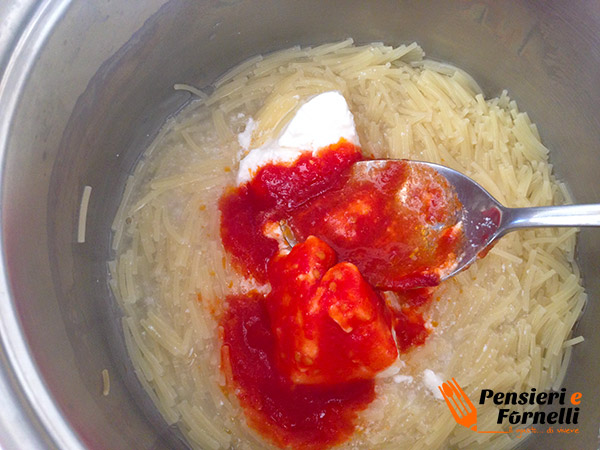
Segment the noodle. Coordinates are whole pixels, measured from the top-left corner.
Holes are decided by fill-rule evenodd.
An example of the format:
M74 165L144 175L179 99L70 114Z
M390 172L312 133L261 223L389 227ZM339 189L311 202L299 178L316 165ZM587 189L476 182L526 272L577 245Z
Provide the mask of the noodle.
M82 195L80 206L78 222L77 243L84 243L85 241L86 230L87 214L88 208L92 187L85 185Z
M104 396L108 396L110 392L110 378L109 373L107 369L103 369L101 372L102 380L102 395Z
M246 424L234 393L223 392L218 321L225 295L248 292L255 285L233 269L220 241L218 199L226 187L234 185L238 162L245 155L236 138L251 117L257 124L250 138L254 148L277 135L301 103L314 94L335 89L343 93L353 111L364 154L375 157L409 158L442 163L471 176L508 207L537 206L570 202L567 189L554 178L536 128L504 91L499 98L485 100L473 78L452 66L423 59L423 50L415 43L394 48L379 43L356 47L350 40L303 49L299 47L249 59L220 78L211 97L187 85L176 85L201 97L168 123L129 179L113 224L116 261L109 263L114 293L123 307L126 344L140 380L168 423L176 423L194 448L271 448ZM433 330L426 344L400 356L400 369L377 376L376 399L360 416L357 433L342 448L369 449L409 449L459 447L478 448L511 448L521 441L516 434L478 434L456 424L443 401L435 398L424 384L423 373L429 369L442 379L456 378L469 396L482 388L506 391L559 389L574 345L584 338L569 336L586 300L573 254L576 230L543 229L514 232L499 241L490 254L439 287L427 318ZM478 407L478 428L496 429L497 406L485 404Z

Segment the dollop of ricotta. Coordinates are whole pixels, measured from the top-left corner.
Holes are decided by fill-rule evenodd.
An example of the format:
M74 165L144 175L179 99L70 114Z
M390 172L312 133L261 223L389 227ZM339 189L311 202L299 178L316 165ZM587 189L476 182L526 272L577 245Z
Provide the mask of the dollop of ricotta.
M259 168L269 163L278 164L290 164L297 160L303 153L308 152L314 153L327 146L338 143L342 138L355 145L360 145L353 116L343 95L338 91L330 91L314 96L302 105L277 139L268 142L262 146L251 150L241 161L237 177L237 183L242 184L251 180L257 172Z
M443 397L439 389L439 387L443 382L442 378L430 369L425 369L423 373L423 383L425 386L435 398L439 400L443 400Z

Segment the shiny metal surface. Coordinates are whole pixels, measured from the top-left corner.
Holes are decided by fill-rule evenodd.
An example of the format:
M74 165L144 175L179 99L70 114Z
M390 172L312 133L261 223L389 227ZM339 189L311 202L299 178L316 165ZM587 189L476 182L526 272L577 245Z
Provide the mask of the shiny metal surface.
M0 283L0 293L2 300L0 304L0 344L0 394L3 401L3 407L0 416L0 448L27 448L62 447L78 448L80 442L72 433L45 387L43 378L39 375L35 363L29 356L28 344L12 299L10 281L7 277L7 264L3 262ZM6 141L10 133L10 121L6 120L17 106L19 99L18 93L26 81L28 70L34 62L32 56L38 51L46 35L62 12L61 5L57 4L52 12L42 7L37 8L34 2L15 2L15 4L3 4L0 11L4 20L0 20L0 67L4 72L0 81L0 104L5 120L0 121L0 149L3 161L7 151ZM32 33L35 28L42 41L28 41L23 38ZM10 51L19 49L18 54ZM22 70L14 70L15 66Z
M524 228L545 227L600 227L600 204L569 205L541 207L519 208L509 208L501 204L482 187L472 179L461 173L448 167L436 164L423 162L412 162L411 164L427 166L433 168L439 173L446 178L454 189L462 205L461 219L463 223L463 230L466 240L463 247L462 256L457 265L456 269L442 278L449 278L472 264L483 250L495 241L509 232ZM378 161L369 161L358 164L378 164ZM385 161L384 164L393 164L393 161ZM600 238L600 229L595 232Z
M453 270L441 275L441 280L446 280L471 265L487 247L510 231L526 228L545 227L600 227L600 204L570 205L521 208L510 208L503 205L480 185L464 174L446 166L422 161L409 161L411 167L426 167L434 169L447 180L460 201L462 208L456 212L461 221L464 240L456 266ZM361 161L353 165L363 177L368 178L371 168L384 169L406 161L389 159ZM282 231L286 236L286 229L282 226ZM286 237L288 244L295 245Z
M188 101L187 94L170 89L177 82L193 83L210 91L210 83L221 73L250 56L298 44L313 44L353 37L358 43L379 40L391 43L418 41L431 58L450 62L468 71L491 97L506 88L538 125L559 177L567 182L577 203L591 203L600 198L599 170L600 112L600 6L597 2L529 1L408 1L232 0L147 0L140 2L85 0L47 0L0 2L0 143L1 171L0 384L3 406L0 415L0 446L7 448L76 448L118 449L185 448L175 432L162 422L139 387L123 348L117 312L106 284L106 260L110 258L110 227L126 178L140 154L167 117ZM596 231L581 232L578 259L591 300L576 330L587 339L575 348L565 388L583 393L579 435L537 435L524 443L528 448L596 448L598 444L600 362L600 336L596 330L600 315L597 299L600 293L600 239ZM85 184L92 187L85 244L76 244L79 201ZM111 394L101 396L101 371L106 368L111 375Z

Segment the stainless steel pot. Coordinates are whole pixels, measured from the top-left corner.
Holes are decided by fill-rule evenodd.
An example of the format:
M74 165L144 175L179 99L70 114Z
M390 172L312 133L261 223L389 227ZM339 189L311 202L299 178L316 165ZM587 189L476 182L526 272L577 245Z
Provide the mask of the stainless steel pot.
M600 90L600 3L589 1L439 1L203 0L146 0L142 2L65 0L15 0L0 3L0 116L2 261L0 275L0 444L4 448L129 449L185 447L175 431L165 426L139 387L123 348L117 311L106 284L111 224L127 174L166 118L189 100L186 93L172 91L174 82L188 82L205 87L222 72L250 56L297 44L312 44L352 37L358 42L383 41L390 43L418 41L432 58L451 62L471 72L490 96L506 88L538 125L559 176L568 182L577 202L600 202ZM538 435L525 443L529 448L597 448L600 417L600 338L596 324L600 321L599 292L600 232L588 229L580 234L578 258L591 299L577 329L587 340L575 348L566 383L567 390L583 392L578 435ZM84 185L92 186L86 243L76 243L79 203ZM111 376L111 393L106 398L101 395L101 371L106 368Z

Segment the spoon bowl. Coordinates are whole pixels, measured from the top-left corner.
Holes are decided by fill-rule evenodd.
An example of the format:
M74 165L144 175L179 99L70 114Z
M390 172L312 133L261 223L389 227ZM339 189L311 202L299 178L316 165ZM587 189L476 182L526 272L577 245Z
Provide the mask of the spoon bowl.
M469 177L451 168L438 164L419 161L409 161L410 166L420 166L432 168L445 178L455 192L462 206L459 216L462 223L464 240L455 265L453 269L442 274L441 281L449 278L468 267L480 256L484 256L495 241L510 231L526 228L543 227L575 227L600 226L600 204L567 205L559 206L519 208L509 208L501 204L480 185ZM369 168L377 168L381 169L400 162L400 160L369 160L356 163L355 166L362 166L361 169L368 172Z

